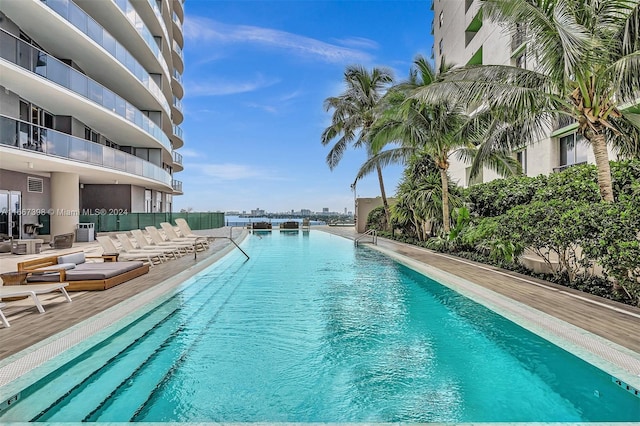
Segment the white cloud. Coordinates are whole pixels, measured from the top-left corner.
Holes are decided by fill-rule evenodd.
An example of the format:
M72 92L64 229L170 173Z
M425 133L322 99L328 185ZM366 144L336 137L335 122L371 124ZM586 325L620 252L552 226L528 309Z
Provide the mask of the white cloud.
M279 111L278 110L275 106L262 104L255 103L251 102L253 103L247 103L246 106L251 108L260 109L267 112L274 114L275 114Z
M378 49L379 45L376 41L369 39L361 37L350 37L352 38L338 39L334 40L339 44L353 48L374 49Z
M201 157L201 153L197 152L196 150L188 149L189 148L184 149L180 148L177 152L182 155L183 158L190 158Z
M208 41L213 42L217 45L228 44L252 44L281 49L300 56L317 59L325 62L336 63L347 63L351 62L362 63L370 62L371 55L359 49L348 47L344 47L328 43L312 38L274 29L245 25L231 25L200 17L187 17L183 28L185 37L193 43L200 41ZM365 42L366 39L354 39L350 43L358 42L360 48L365 43L369 48L372 44Z
M221 78L211 78L207 81L191 82L187 82L185 90L190 97L203 96L220 96L251 92L279 83L279 79L267 79L259 74L257 77L252 80L234 82L225 80Z

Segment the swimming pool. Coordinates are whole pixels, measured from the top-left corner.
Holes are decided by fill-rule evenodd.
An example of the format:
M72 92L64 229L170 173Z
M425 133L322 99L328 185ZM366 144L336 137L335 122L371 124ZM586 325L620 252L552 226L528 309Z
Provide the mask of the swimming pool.
M183 284L172 298L21 393L19 402L0 415L0 421L117 421L334 422L631 421L640 419L640 400L614 384L611 376L478 304L366 247L354 248L352 242L323 232L253 234L242 246L252 257L247 262L241 253L230 255Z

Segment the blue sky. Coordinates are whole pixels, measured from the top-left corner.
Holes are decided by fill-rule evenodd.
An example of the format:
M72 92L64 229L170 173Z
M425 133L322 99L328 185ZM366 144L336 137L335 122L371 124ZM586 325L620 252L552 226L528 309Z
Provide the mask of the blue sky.
M432 13L429 0L330 1L300 0L291 1L189 0L185 2L185 71L183 75L185 94L183 101L185 146L178 151L183 155L184 170L174 177L183 182L184 195L174 198L174 211L189 207L197 211L218 211L262 209L273 212L307 209L320 212L326 206L332 211L353 210L353 193L350 188L357 171L366 158L364 151L350 149L332 172L324 159L331 148L322 146L320 139L323 130L330 124L331 114L324 111L323 102L327 97L339 95L343 90L342 78L346 65L359 64L369 68L383 66L391 69L398 81L406 78L412 61L417 53L429 58L433 42L430 32ZM380 194L377 177L371 174L357 184L358 197L374 197ZM383 171L387 195L395 194L402 167L392 166Z

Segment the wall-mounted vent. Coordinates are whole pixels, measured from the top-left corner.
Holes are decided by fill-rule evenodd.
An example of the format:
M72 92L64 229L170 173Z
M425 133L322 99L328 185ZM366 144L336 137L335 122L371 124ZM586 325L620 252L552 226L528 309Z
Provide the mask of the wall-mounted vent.
M27 190L28 192L39 193L43 193L43 179L41 178L37 178L29 176L27 180Z

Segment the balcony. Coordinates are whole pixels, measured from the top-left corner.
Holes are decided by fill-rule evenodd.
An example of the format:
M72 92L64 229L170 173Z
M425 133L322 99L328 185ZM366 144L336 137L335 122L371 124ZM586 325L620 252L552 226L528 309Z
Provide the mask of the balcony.
M182 75L174 68L172 76L173 76L172 83L172 94L177 97L181 99L184 95L184 90L183 86Z
M179 126L174 124L173 127L173 133L171 137L171 141L174 149L178 149L184 146L183 132L182 130Z
M182 108L182 103L180 99L175 96L173 97L172 112L172 119L173 123L178 124L182 123L184 119L184 116Z
M28 153L71 160L77 162L103 167L154 180L168 187L172 182L170 174L161 167L133 155L96 143L47 128L36 126L24 121L18 120L4 116L0 116L0 146L8 147Z
M113 38L114 37L92 18L74 3L71 1L64 3L58 1L44 0L42 2L103 48L117 61L132 73L152 94L160 104L167 114L170 114L170 107L160 88L145 69L126 48Z
M182 182L174 179L173 181L172 179L172 187L174 191L174 194L181 194L183 193L182 186Z
M180 171L184 170L183 163L183 158L181 154L176 151L173 151L172 154L174 171Z
M2 48L0 52L0 57L47 80L57 84L87 99L132 123L152 137L167 150L171 152L171 144L169 139L162 129L158 126L143 113L128 102L100 84L66 64L38 49L18 39L10 34L0 30L0 44Z
M129 0L113 0L123 13L138 33L155 56L164 71L168 79L170 76L169 68L163 56L160 48L156 42L154 37L147 27L142 19Z
M465 30L465 46L467 46L475 37L482 27L483 23L483 13L481 8L480 8L469 24Z
M172 55L173 62L175 69L177 69L181 74L184 70L184 60L182 48L179 45L174 39L172 45L173 46Z

